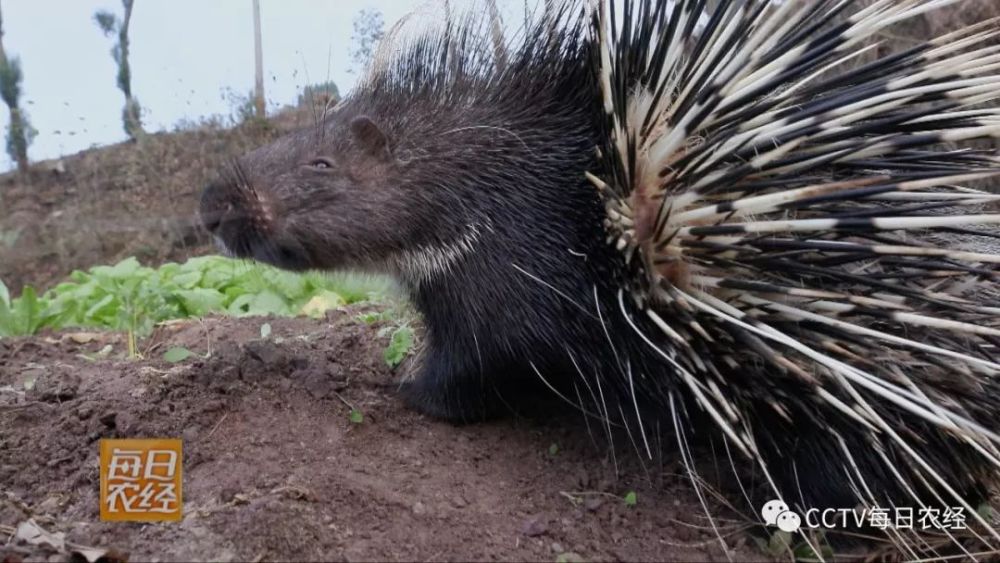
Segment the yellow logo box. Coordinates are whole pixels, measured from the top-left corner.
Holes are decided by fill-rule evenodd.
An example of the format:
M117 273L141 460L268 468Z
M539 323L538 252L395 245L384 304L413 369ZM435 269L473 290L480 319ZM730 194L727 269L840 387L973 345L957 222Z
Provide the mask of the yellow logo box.
M100 512L102 521L177 521L182 519L182 444L180 439L101 439L100 444Z

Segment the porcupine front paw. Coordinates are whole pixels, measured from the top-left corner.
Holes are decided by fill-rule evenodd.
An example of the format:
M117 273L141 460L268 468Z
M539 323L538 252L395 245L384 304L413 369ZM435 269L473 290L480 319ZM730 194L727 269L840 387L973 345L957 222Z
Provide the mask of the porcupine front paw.
M503 413L503 402L489 377L480 370L463 370L455 359L426 347L421 352L411 368L415 373L400 385L400 393L407 406L425 415L459 424L471 423L494 418Z
M489 396L491 391L477 382L461 376L451 376L444 378L452 381L441 382L442 377L425 374L418 379L403 383L400 388L403 399L408 407L428 416L458 424L465 424L483 421L499 416L503 410L497 405L499 401Z

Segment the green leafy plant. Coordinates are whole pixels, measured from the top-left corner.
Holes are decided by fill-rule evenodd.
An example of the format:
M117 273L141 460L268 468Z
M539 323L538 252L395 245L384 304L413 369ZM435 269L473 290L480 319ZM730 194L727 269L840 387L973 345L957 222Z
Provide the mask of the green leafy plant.
M623 499L626 506L633 507L637 504L637 495L635 491L629 491L624 497Z
M395 367L400 364L412 348L414 343L414 334L412 328L404 325L398 328L392 333L389 344L384 352L384 359L390 367Z
M20 298L11 300L7 287L0 281L0 336L10 336L34 333L41 327L44 319L44 302L39 300L33 288L29 287L24 289Z
M800 538L796 535L782 530L772 530L766 538L755 535L751 536L760 550L777 559L791 559L795 561L820 561L833 559L835 554L823 530L812 530L809 534L809 541ZM817 556L814 546L821 552Z
M397 315L395 311L391 309L387 309L382 311L371 311L359 314L355 317L358 321L369 325L385 321L393 321Z
M349 419L351 423L355 424L359 424L363 423L364 417L361 411L356 409L352 409L349 414Z
M12 298L4 285L0 282L0 336L31 335L41 328L94 327L127 332L130 356L137 356L136 339L147 336L156 324L165 320L198 317L211 313L221 313L238 316L263 315L289 316L322 313L325 309L368 299L382 294L389 288L385 282L370 278L334 277L316 273L298 274L215 256L192 259L182 264L169 263L155 269L143 266L133 257L112 266L97 266L86 272L76 271L65 281L39 297L31 287L25 288L19 298Z

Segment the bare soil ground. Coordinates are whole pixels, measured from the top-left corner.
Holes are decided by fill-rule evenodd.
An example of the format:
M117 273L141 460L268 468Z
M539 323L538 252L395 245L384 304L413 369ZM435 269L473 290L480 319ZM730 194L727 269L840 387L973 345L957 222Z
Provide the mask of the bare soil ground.
M267 339L260 339L261 319L207 319L160 326L143 361L117 358L125 344L116 334L60 333L0 341L0 520L8 531L31 518L48 533L65 533L68 545L97 547L134 560L654 560L721 560L726 556L708 528L688 480L671 464L646 472L635 465L636 455L618 455L616 472L607 449L592 444L579 417L556 416L541 422L521 417L458 428L406 410L393 394L396 378L385 365L379 327L356 322L357 309L330 313L326 320L268 319L274 330ZM184 444L184 520L177 523L147 524L99 522L98 439L115 437L181 437ZM16 541L0 549L0 561L62 560L68 556L47 546ZM766 558L741 531L727 538L737 560ZM161 360L163 349L179 345L203 355L173 365ZM638 503L628 507L622 498L635 490ZM351 407L364 413L361 423L349 419ZM103 358L95 353L110 344L113 351Z

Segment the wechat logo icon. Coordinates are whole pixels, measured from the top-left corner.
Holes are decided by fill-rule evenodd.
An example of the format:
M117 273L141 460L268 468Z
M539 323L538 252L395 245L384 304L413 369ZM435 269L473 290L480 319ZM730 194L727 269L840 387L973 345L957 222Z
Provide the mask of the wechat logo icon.
M801 519L798 514L790 510L786 503L778 499L767 501L761 511L761 515L766 525L771 526L775 526L783 531L791 533L798 531L801 525Z

